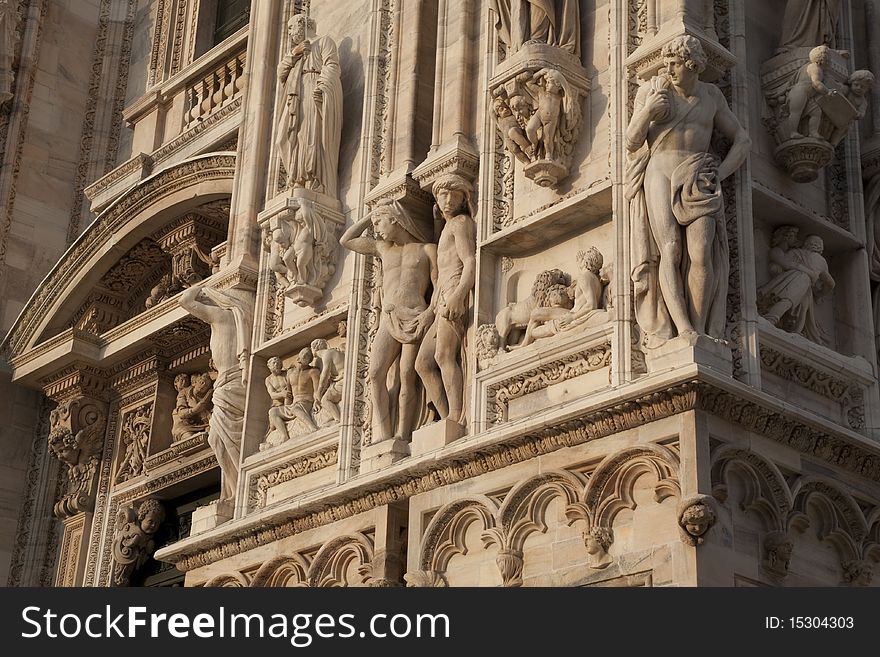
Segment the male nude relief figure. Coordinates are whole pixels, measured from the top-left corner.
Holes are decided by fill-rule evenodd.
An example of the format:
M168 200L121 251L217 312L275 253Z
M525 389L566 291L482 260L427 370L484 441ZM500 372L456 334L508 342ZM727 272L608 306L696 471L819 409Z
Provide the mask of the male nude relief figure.
M672 337L706 335L723 340L725 325L729 259L720 183L743 164L751 147L749 137L727 104L719 87L699 81L699 75L706 65L706 57L698 40L689 36L676 37L662 48L663 66L658 75L638 89L633 114L625 136L630 155L627 173L627 197L630 201L632 277L634 283L636 317L649 347L656 347ZM709 152L713 130L718 130L733 144L722 162Z
M412 218L397 200L382 201L368 215L348 228L339 240L342 246L356 252L379 258L382 264L381 297L381 312L378 327L371 346L369 361L369 383L371 396L373 444L391 439L410 440L416 422L418 398L415 363L421 342L434 320L434 306L427 296L431 285L436 291L438 269L437 248L428 235ZM393 408L388 387L388 374L397 361L400 381L399 394L395 404L397 415L396 427L392 427ZM363 234L372 225L373 236Z

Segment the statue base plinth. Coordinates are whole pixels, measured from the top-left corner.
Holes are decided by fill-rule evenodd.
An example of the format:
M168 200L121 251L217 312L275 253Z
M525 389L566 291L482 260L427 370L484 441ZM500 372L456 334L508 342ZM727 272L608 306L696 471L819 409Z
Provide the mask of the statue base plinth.
M447 419L443 419L416 430L413 434L411 448L413 456L421 455L441 448L459 439L465 435L465 427L458 423Z
M568 175L568 168L555 161L546 159L542 159L528 164L524 166L523 172L526 177L532 180L538 185L542 187L555 187L561 179Z
M321 289L310 285L297 284L293 284L285 290L285 296L298 305L303 307L308 306L312 306L322 297L323 293Z
M372 472L385 468L402 459L410 456L410 446L408 442L400 439L387 440L364 447L361 451L360 474Z
M805 137L786 140L773 152L777 161L788 173L792 180L799 183L808 183L817 179L819 171L831 163L834 155L834 149L829 142L822 139L810 137Z
M732 375L732 355L728 342L703 335L689 335L687 336L678 336L667 341L658 347L646 349L646 362L649 373L653 373L673 369L684 364L694 363L710 368L728 376Z
M208 531L232 519L234 515L234 504L230 502L217 501L204 506L198 507L193 511L191 525L190 536Z

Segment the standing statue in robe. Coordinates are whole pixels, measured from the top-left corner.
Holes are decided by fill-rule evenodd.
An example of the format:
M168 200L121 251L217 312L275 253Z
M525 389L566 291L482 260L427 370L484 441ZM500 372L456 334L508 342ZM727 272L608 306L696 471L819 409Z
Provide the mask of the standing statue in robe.
M505 44L509 53L517 52L525 43L532 41L556 46L572 54L576 57L580 58L580 21L578 0L490 0L490 6L496 14L495 26L498 31L500 40Z
M337 196L337 173L342 121L342 99L341 72L336 43L328 36L316 37L315 22L301 13L290 18L288 26L291 43L278 68L278 78L283 90L280 117L277 127L277 143L287 176L287 186L310 189L334 198Z
M788 0L785 10L782 27L782 35L778 52L786 52L795 48L804 47L813 48L822 44L832 48L836 47L837 24L840 12L841 0Z

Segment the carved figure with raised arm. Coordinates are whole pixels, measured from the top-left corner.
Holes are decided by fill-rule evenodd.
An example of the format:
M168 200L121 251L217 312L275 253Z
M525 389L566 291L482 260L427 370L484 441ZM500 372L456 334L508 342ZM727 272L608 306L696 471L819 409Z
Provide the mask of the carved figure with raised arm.
M434 299L428 299L428 289L438 290L438 267L437 248L426 229L417 224L397 200L384 200L373 211L347 229L340 239L340 245L353 251L378 258L382 264L381 286L381 312L377 330L370 349L369 364L369 383L371 396L373 443L391 439L410 440L416 419L418 397L415 364L420 344L434 321ZM389 372L397 361L400 383L398 398L391 400L387 381ZM365 234L372 227L372 235ZM393 422L394 412L397 420Z
M220 503L230 503L234 501L238 478L238 470L244 417L245 389L250 340L253 327L253 294L245 290L217 290L197 285L182 291L179 304L194 316L208 323L211 328L210 348L212 360L218 376L214 382L212 400L213 408L209 425L208 442L216 457L222 473Z

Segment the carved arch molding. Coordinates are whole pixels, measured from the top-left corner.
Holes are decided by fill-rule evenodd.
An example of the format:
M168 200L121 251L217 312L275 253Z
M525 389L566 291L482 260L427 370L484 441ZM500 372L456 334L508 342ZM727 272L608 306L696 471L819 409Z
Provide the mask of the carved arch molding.
M86 300L83 289L91 289L119 262L120 258L147 238L152 238L172 221L189 212L229 197L231 193L235 168L235 153L223 152L197 156L157 172L143 180L108 206L79 238L40 285L8 334L5 345L10 357L15 357L68 326Z

